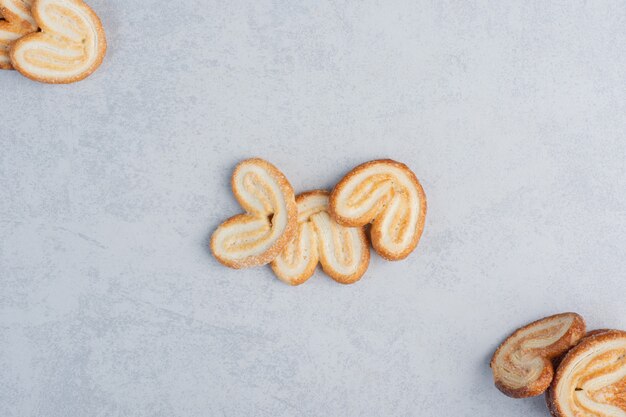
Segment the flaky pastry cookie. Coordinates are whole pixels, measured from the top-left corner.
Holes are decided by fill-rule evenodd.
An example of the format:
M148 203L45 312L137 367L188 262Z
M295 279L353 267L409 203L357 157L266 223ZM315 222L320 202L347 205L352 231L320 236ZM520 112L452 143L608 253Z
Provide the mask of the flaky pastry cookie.
M104 57L107 45L105 34L100 20L93 10L81 0L35 0L32 6L32 13L41 31L24 36L15 42L11 48L10 56L13 66L21 73L27 77L37 81L48 83L71 83L79 81L93 73L100 65Z
M560 356L585 336L585 323L582 317L575 313L563 313L540 319L517 330L500 345L492 357L491 366L496 387L502 392L510 397L521 398L536 396L544 392L551 383L554 373L552 360Z
M0 30L0 69L13 69L10 59L10 47L16 40L27 34L37 30L37 25L31 13L32 0L0 0Z
M406 258L416 247L423 231L427 206L424 190L413 172L404 164L389 159L371 161L358 166L348 173L335 187L330 196L329 209L331 216L341 225L352 227L362 227L372 222L371 239L374 249L384 258L390 260L398 260Z
M300 285L313 275L318 262L322 264L323 271L336 281L343 284L351 284L360 279L369 265L369 245L365 232L362 227L352 228L339 225L328 215L328 191L316 190L298 195L296 199L298 210L298 225L295 237L272 262L271 266L276 275L283 281L291 285Z
M565 355L558 368L546 397L551 413L554 417L626 417L626 332L615 330L603 330L593 332Z
M297 208L293 189L282 172L273 165L262 159L255 158L242 161L235 169L231 182L233 192L240 205L246 210L246 214L237 215L227 220L216 229L211 238L210 247L217 260L228 267L239 269L267 264L273 260L294 237L297 229Z

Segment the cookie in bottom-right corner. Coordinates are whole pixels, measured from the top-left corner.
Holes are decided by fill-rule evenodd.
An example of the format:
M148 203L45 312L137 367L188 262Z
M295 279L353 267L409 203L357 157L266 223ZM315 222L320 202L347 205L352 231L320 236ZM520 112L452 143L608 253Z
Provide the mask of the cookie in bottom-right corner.
M618 330L605 330L593 334L585 338L565 355L558 368L547 394L547 401L551 414L556 417L626 417L626 332Z

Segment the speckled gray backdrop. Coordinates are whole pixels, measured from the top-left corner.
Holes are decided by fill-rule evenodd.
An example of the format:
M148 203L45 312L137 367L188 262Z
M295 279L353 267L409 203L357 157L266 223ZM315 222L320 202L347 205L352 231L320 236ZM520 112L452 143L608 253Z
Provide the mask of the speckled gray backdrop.
M501 339L518 325L551 313L572 309L586 316L591 327L626 327L626 2L622 1L364 1L90 1L106 26L110 47L103 66L88 80L71 86L42 86L9 72L0 73L0 411L3 417L132 416L508 416L547 416L542 398L518 401L501 396L493 386L487 360ZM422 181L430 201L427 224L419 249L404 262L390 263L374 256L366 276L357 285L342 287L319 272L302 287L290 288L274 278L268 267L235 272L217 264L206 249L208 236L221 220L240 211L227 186L235 163L250 156L265 157L281 168L298 191L331 186L352 166L372 158L391 157L408 163Z

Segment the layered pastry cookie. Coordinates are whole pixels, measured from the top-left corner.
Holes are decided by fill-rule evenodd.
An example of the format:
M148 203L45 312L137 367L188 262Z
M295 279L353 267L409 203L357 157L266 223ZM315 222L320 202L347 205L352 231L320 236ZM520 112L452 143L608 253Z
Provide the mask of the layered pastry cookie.
M547 395L547 402L553 417L626 417L626 332L614 330L603 330L594 332L583 340L566 354L558 368Z
M246 213L229 218L216 229L211 238L210 247L216 259L223 264L232 268L245 268L267 264L273 260L294 237L297 230L297 209L293 189L281 171L267 161L257 158L246 160L238 164L233 174L231 184L234 195Z
M406 258L416 247L424 228L427 204L424 190L413 172L404 164L387 159L371 161L358 166L348 173L335 187L330 196L329 207L330 214L339 224L350 227L363 227L371 222L371 239L374 249L384 258L390 260L398 260Z
M517 330L500 345L492 357L491 366L496 387L502 392L510 397L521 398L536 396L542 393L550 386L554 373L552 360L564 354L581 339L585 336L585 323L582 317L575 313L563 313L544 318L527 325Z
M34 0L32 7L32 14L41 31L24 36L15 42L11 48L10 56L13 66L21 73L27 77L37 81L48 83L70 83L82 80L96 70L100 65L104 57L107 45L104 31L100 20L90 7L81 0Z
M16 40L27 34L37 30L37 25L31 13L32 0L0 0L0 69L13 69L10 59L10 47Z
M364 229L360 227L352 228L339 225L328 215L328 191L316 190L298 195L296 199L298 210L298 222L296 236L271 263L271 267L279 279L291 285L299 285L309 279L313 274L319 261L325 273L338 282L344 284L354 283L361 278L368 266L370 257L369 246Z

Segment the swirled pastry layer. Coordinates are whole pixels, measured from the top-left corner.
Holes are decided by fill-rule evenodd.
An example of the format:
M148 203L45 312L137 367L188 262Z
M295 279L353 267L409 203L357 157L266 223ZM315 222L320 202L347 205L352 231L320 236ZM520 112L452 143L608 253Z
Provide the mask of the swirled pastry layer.
M0 0L0 38L0 69L13 69L10 59L10 48L16 40L27 34L37 30L37 25L31 13L32 0Z
M100 66L106 51L106 40L104 31L99 18L82 0L36 0L32 7L32 13L41 31L23 37L14 43L11 49L11 60L14 67L24 75L34 80L49 83L69 83L79 81L88 76Z
M260 159L249 159L238 164L233 174L231 182L233 193L247 213L234 216L222 223L212 235L210 247L217 260L228 267L243 268L267 264L273 260L293 238L296 232L297 220L297 210L293 189L281 171L267 161Z
M491 366L496 387L506 395L517 398L536 396L544 392L549 386L554 374L553 366L551 361L564 353L578 342L585 334L585 323L580 315L573 313L565 313L543 318L517 330L503 342L493 355L491 362Z
M371 237L373 248L383 257L389 260L397 260L404 259L415 249L421 236L425 222L426 208L426 197L422 187L415 175L406 165L392 160L376 160L359 165L347 174L335 187L330 197L329 209L332 217L341 225L352 227L361 227L372 222Z
M556 417L626 417L626 332L613 330L595 332L590 336L585 338L565 356L558 368L551 386L548 392L547 399L552 415Z
M369 261L369 246L363 228L359 227L353 228L339 225L328 215L328 192L321 190L316 190L298 195L296 200L298 208L298 223L296 236L283 250L279 256L272 261L272 268L277 276L283 281L291 285L298 285L309 279L313 274L317 264L321 263L324 272L338 282L345 284L353 283L360 279L368 267Z

